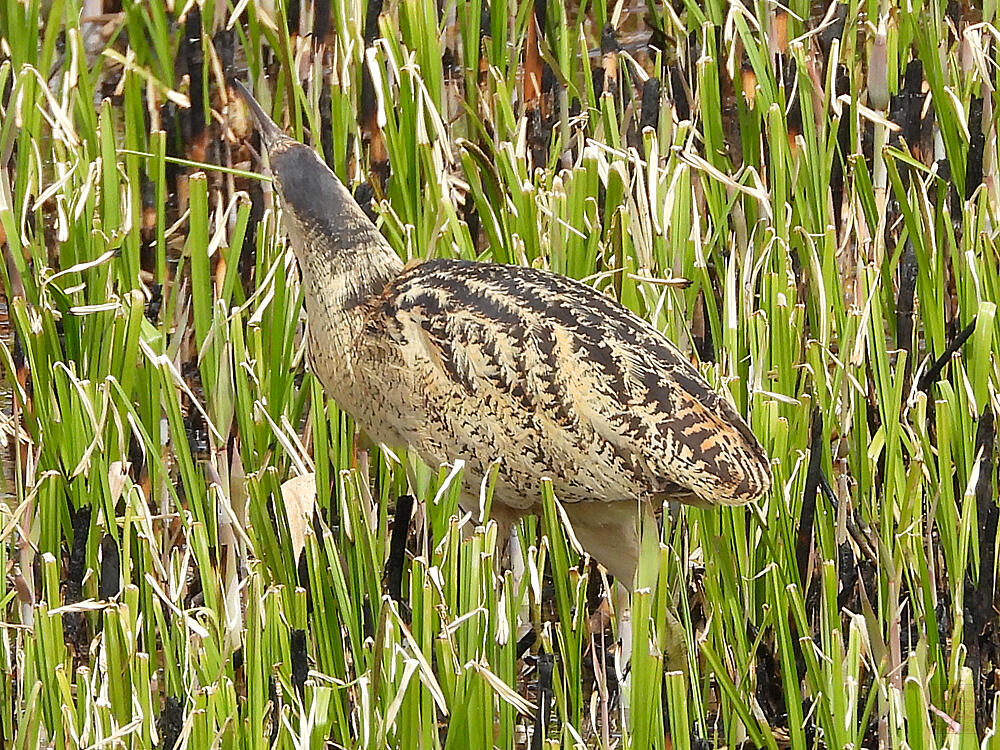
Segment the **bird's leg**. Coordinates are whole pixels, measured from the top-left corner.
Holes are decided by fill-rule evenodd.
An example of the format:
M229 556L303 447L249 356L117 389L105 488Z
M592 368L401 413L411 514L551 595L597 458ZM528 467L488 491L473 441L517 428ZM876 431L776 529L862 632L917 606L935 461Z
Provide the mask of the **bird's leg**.
M581 547L588 552L614 577L616 582L607 593L614 608L619 644L615 652L615 668L621 692L621 705L627 714L630 682L627 677L633 646L630 593L635 583L643 542L640 520L644 515L634 502L623 501L618 503L588 502L564 504L565 514ZM651 537L647 542L653 545L653 558L648 565L652 568L655 583L658 537L653 517ZM643 577L638 582L648 585ZM648 504L642 503L640 508L646 508Z

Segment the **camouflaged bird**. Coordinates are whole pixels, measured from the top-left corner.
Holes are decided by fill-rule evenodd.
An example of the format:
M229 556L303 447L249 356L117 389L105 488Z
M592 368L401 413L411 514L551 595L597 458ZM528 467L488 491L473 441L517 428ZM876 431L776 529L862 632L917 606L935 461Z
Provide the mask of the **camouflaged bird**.
M240 92L255 117L282 205L286 228L301 271L308 322L310 365L328 393L377 443L409 447L431 466L465 460L462 507L475 511L482 479L499 458L491 515L504 526L540 509L540 479L549 477L583 548L629 586L638 561L637 523L643 503L668 499L703 505L736 505L760 498L770 484L768 462L755 436L728 401L716 393L664 335L620 304L582 283L544 270L447 258L405 265L334 174L310 148L287 137L240 84Z

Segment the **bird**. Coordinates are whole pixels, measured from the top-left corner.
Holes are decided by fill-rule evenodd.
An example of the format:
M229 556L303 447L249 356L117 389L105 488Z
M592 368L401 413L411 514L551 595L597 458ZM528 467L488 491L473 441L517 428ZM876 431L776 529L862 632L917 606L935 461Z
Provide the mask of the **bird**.
M541 481L548 478L582 549L629 589L639 562L641 517L668 499L698 506L735 506L762 499L771 484L769 461L757 438L729 400L714 390L680 351L658 328L590 285L546 270L448 257L404 263L336 175L312 148L287 136L239 80L234 84L254 119L281 206L284 225L300 271L306 312L308 360L326 392L375 443L415 451L430 467L465 462L459 504L470 513L478 509L481 483L497 463L491 517L506 531L525 516L541 513Z

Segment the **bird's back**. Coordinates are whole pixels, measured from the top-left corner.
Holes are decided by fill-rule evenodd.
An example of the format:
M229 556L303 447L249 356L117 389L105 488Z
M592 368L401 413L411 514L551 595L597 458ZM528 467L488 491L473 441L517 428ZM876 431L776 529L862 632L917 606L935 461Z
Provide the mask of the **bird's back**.
M466 460L468 484L473 488L495 460L500 462L495 498L509 507L528 511L537 505L539 480L548 477L563 502L618 501L668 496L705 504L738 504L762 495L770 479L764 454L745 422L654 327L587 285L538 269L456 260L434 260L405 269L365 310L367 321L354 347L355 383L364 404L350 410L377 440L408 444L433 466L459 458Z

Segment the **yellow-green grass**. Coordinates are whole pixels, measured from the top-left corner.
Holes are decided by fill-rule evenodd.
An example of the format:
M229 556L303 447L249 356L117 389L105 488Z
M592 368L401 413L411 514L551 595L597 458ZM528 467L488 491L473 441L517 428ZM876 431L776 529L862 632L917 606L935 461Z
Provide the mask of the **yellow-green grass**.
M529 44L534 2L437 2L386 2L366 56L364 5L335 0L323 45L307 35L317 3L297 2L299 28L289 32L289 3L123 2L121 12L83 18L78 0L0 0L0 279L10 321L0 320L0 451L0 746L17 748L176 747L509 748L545 734L550 747L975 747L992 732L999 639L994 608L997 518L992 423L998 380L995 310L1000 288L994 6L948 16L946 3L848 2L839 35L809 3L548 4L538 50ZM370 183L381 230L404 258L452 256L543 266L590 282L659 326L734 400L773 459L774 489L753 508L668 509L659 548L645 556L632 614L635 641L626 718L614 676L615 596L601 604L600 571L581 562L546 486L546 513L518 529L527 570L518 590L493 527L458 517L453 473L358 441L353 426L306 370L298 276L278 230L268 185L244 173L258 167L239 143L251 132L220 92L225 74L243 76L289 132L313 144L352 187ZM923 63L923 84L910 94L929 123L913 144L890 126L879 89L899 96L910 61ZM318 496L299 560L280 487L289 477L315 472ZM398 495L416 495L398 603L383 578ZM680 617L689 670L664 674L672 611ZM364 70L373 71L375 150L359 127ZM532 104L523 71L548 64L552 88ZM655 120L642 119L642 89L650 75L663 79ZM601 29L615 24L623 50L601 54ZM539 635L527 654L517 651L525 623ZM551 663L551 690L538 686ZM967 342L948 348L971 323Z

